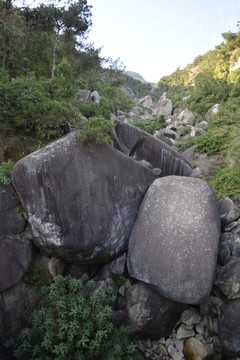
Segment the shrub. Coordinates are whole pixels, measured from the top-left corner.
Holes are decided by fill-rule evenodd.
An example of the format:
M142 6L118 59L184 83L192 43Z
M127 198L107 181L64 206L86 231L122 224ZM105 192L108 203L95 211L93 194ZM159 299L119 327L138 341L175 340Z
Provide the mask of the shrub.
M89 118L87 122L85 123L85 127L77 134L77 138L80 143L97 143L95 144L110 143L112 140L112 130L114 126L115 125L109 121L111 120L106 120L105 118L101 116L96 116L98 117L93 117Z
M229 129L227 128L219 128L215 128L209 129L203 134L197 137L195 141L196 149L197 152L201 153L205 153L208 155L213 155L213 154L222 152L225 150L231 139L231 133L229 133Z
M165 119L163 115L160 116L149 120L145 120L139 121L141 120L136 120L133 122L134 126L135 126L143 130L152 135L158 130L165 127L166 126Z
M211 181L211 184L217 193L217 197L219 198L222 196L228 196L239 201L240 199L240 165L239 165L232 168L226 168L218 170Z
M102 288L98 292L94 292L94 281L87 282L87 276L83 275L80 279L74 279L69 276L65 277L60 275L55 277L53 283L49 286L42 286L41 293L43 298L44 304L40 309L34 311L31 317L29 327L23 328L15 338L8 341L7 346L12 346L14 349L14 357L18 359L43 359L41 360L53 359L64 360L68 359L75 360L73 359L89 360L94 359L103 360L119 360L124 359L131 360L135 358L135 345L129 340L133 333L132 329L128 326L122 326L118 328L113 326L114 311L110 305L114 299L111 288L108 288L105 292Z
M6 161L8 162L2 162L0 165L0 182L1 182L6 185L9 185L11 182L10 175L12 170L13 164L14 163L10 160Z

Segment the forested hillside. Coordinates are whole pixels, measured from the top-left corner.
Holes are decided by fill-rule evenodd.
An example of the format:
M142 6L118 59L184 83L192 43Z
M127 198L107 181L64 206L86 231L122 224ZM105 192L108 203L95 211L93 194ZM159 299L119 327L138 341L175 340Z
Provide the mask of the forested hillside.
M218 154L218 160L212 168L211 178L209 179L217 192L219 196L226 195L235 197L235 201L240 199L240 143L239 139L240 133L240 61L240 33L235 33L227 32L222 34L224 41L213 50L197 57L192 64L181 70L177 69L172 75L161 78L154 88L154 94L156 98L165 91L174 103L175 108L187 108L193 112L195 116L195 125L205 119L205 116L208 110L215 104L220 104L220 110L214 117L209 124L208 130L203 134L184 142L184 149L189 146L195 144L197 152L210 156Z
M0 1L0 115L1 119L0 148L0 161L11 159L15 161L30 152L63 134L65 125L77 127L80 123L83 116L88 117L102 115L108 119L118 106L123 110L129 110L133 104L130 98L121 91L119 86L126 82L125 78L121 76L122 70L117 61L101 58L99 50L88 44L86 38L91 25L91 9L86 0L71 2L71 5L67 5L62 2L57 7L53 4L46 2L35 8L21 7L16 7L11 0ZM101 96L101 102L95 105L92 101L80 102L79 89L98 91Z
M138 99L150 94L153 101L157 101L165 91L168 98L173 101L174 109L183 109L187 108L193 112L196 124L204 120L206 112L215 104L220 104L220 110L210 123L207 131L193 139L179 141L178 150L185 149L194 143L197 151L208 155L219 154L221 159L212 170L210 180L220 196L224 194L238 198L240 183L240 165L239 161L240 145L238 138L240 134L239 118L240 114L240 69L239 65L240 53L240 33L227 32L223 34L223 42L214 49L197 57L192 63L182 70L178 69L172 74L161 78L154 87L149 83L142 83L124 73L124 68L120 60L102 59L100 51L87 43L87 36L91 26L91 9L86 0L78 0L68 5L61 1L57 6L47 1L36 7L16 6L14 1L6 0L0 2L0 116L1 120L0 147L0 161L16 161L27 154L64 134L68 128L80 128L86 119L99 116L109 120L111 113L116 114L119 109L123 112L130 111L136 104L135 95ZM100 94L101 102L81 101L81 89L92 91L96 91ZM146 120L139 122L134 121L136 125L153 133L159 118L153 125ZM146 108L142 105L140 117L144 114Z

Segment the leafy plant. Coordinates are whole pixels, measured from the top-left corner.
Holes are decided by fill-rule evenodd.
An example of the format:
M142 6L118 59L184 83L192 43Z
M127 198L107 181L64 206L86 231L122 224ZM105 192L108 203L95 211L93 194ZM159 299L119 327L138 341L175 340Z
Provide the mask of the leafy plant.
M41 360L54 359L62 360L73 359L92 360L90 359L107 360L124 359L131 360L135 358L136 352L136 348L134 344L130 339L133 334L133 330L128 326L114 327L113 323L114 315L114 311L110 305L114 299L111 288L106 290L101 289L96 292L94 281L87 281L87 275L83 275L80 279L74 279L69 276L65 277L60 275L55 277L51 285L42 287L41 292L44 305L39 309L34 311L30 319L30 326L22 329L18 335L14 338L9 340L6 345L14 348L14 357L18 359L43 359Z
M41 284L43 280L43 273L42 269L41 269L37 267L30 267L29 272L29 277L26 283L29 286L33 286Z
M106 120L104 117L100 116L95 116L97 117L92 117L88 119L89 120L85 123L85 127L79 131L78 135L77 133L77 138L80 143L97 143L95 144L110 143L112 140L112 130L114 126L115 125L109 121L111 120Z
M219 198L224 195L224 196L228 196L240 200L240 165L238 165L232 168L228 168L220 169L214 176L211 182L211 184L216 191L217 193L218 198Z
M165 117L162 115L149 120L145 120L139 121L141 120L135 120L133 123L135 126L147 132L152 135L158 130L165 127L166 125L165 121Z
M14 163L10 160L6 161L8 162L2 162L0 165L0 182L1 182L5 185L9 185L11 182L10 175L12 170L13 164Z

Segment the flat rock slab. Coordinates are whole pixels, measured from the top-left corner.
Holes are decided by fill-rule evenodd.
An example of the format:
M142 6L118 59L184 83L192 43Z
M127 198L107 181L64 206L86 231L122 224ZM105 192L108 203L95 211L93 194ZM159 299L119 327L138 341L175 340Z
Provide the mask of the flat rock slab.
M128 261L128 268L130 275L137 279L155 286L162 295L176 301L191 304L198 304L210 294L213 282L218 250L220 231L220 224L214 191L205 181L194 178L174 176L168 176L157 180L152 184L144 198L140 211L129 241Z
M61 256L69 262L106 262L113 257L126 250L136 215L143 197L149 186L158 177L154 172L139 164L132 159L118 151L108 144L82 146L78 144L74 132L23 158L14 167L12 173L12 180L25 208L29 222L33 232L35 245L46 250L50 255Z

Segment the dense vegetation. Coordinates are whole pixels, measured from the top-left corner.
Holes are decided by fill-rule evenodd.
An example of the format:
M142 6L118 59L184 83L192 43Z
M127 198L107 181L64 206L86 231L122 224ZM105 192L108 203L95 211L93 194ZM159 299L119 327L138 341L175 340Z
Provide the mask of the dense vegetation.
M205 119L206 112L216 103L221 105L219 113L211 120L207 131L203 134L197 137L195 141L192 139L188 142L182 142L180 149L184 149L189 146L195 144L197 152L206 154L209 156L219 154L222 160L213 166L212 176L209 180L217 192L218 196L226 195L235 198L238 202L240 199L240 168L239 164L240 148L239 142L240 132L240 68L236 66L240 57L240 32L236 33L227 32L222 34L224 41L213 50L197 57L192 64L181 70L178 68L173 74L163 77L156 85L154 91L155 98L158 98L163 92L167 92L169 98L174 102L175 108L181 107L183 108L187 107L195 114L196 122L197 123Z
M129 326L123 326L117 327L113 325L114 315L112 305L115 299L111 288L105 289L97 289L94 280L88 281L88 277L84 275L79 279L74 279L69 276L65 277L60 275L54 278L53 283L49 286L42 286L41 290L42 302L42 306L34 311L31 316L29 326L22 329L18 332L17 336L11 339L7 342L6 346L14 349L14 358L19 359L57 359L62 360L71 359L94 360L92 359L115 360L130 360L137 359L136 347L130 339L133 337L133 329Z
M121 91L120 86L126 83L126 78L123 74L123 68L118 60L100 58L100 50L86 43L87 34L91 26L91 7L87 4L87 0L77 0L66 5L62 0L56 6L49 1L34 8L14 6L14 2L10 0L2 0L0 4L0 117L1 123L0 144L0 162L10 160L15 161L33 150L62 135L67 125L77 127L83 117L102 116L108 120L111 112L115 112L118 107L127 112L133 105L132 100ZM98 104L80 101L79 89L99 92L102 101ZM107 63L108 67L102 67Z

